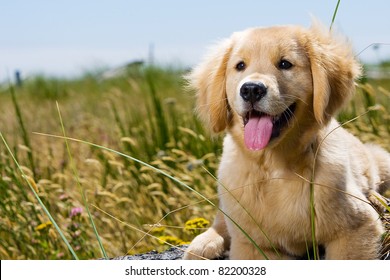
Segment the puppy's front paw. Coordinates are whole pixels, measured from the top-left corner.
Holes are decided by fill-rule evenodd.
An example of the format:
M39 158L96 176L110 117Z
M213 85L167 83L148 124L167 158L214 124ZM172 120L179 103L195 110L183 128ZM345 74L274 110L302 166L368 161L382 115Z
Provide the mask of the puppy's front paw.
M215 259L219 257L223 254L224 250L224 241L223 237L216 232L213 228L211 228L204 233L197 236L191 243L184 256L184 259L190 260L209 259Z

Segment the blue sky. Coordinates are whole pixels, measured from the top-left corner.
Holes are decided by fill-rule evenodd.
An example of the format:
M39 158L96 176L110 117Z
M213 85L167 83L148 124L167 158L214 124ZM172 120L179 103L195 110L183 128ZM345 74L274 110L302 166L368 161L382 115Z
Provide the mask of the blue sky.
M312 15L329 27L337 0L304 0L300 1L276 0L269 1L251 0L141 0L133 1L111 0L107 1L77 0L58 1L40 0L31 1L23 0L0 0L0 80L4 80L17 69L25 76L36 73L61 76L74 76L97 67L109 66L114 67L135 60L141 59L148 60L149 46L154 45L154 58L157 63L190 66L199 61L209 45L222 38L229 36L232 32L255 26L264 26L286 24L310 25ZM352 40L355 51L359 52L372 43L390 43L390 0L342 0L336 20L336 28ZM359 56L362 61L376 62L382 59L390 59L390 46L382 45L378 50L368 49Z

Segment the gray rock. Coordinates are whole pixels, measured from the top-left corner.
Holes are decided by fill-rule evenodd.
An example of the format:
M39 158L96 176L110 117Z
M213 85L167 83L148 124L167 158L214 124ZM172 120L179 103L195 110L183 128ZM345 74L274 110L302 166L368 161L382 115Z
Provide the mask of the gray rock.
M160 253L154 250L150 252L143 254L121 256L113 258L112 260L178 260L182 259L185 250L187 249L188 245L181 245L183 246L173 247L171 248L166 251Z

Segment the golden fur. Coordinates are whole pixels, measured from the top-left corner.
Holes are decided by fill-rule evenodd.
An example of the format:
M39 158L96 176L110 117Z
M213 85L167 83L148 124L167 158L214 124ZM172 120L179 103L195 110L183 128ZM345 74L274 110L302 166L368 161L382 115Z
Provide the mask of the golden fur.
M315 23L310 29L294 26L283 26L267 28L255 28L236 33L218 45L205 61L195 68L188 77L190 84L197 92L199 115L215 133L225 131L222 156L218 174L220 207L223 212L219 211L212 227L194 239L185 255L185 259L216 258L228 250L231 259L294 259L305 255L313 243L312 236L310 190L313 181L315 217L315 241L325 248L325 259L377 259L383 229L377 213L367 201L369 194L388 187L390 176L390 156L382 148L363 144L339 125L333 116L355 91L355 80L360 74L360 67L355 58L348 43ZM250 150L244 144L244 119L249 106L256 106L256 110L272 116L280 114L287 109L289 118L277 135L264 149ZM251 105L246 104L240 96L240 88L246 82L263 83L268 91L262 98ZM231 220L235 221L253 240L263 252L262 254ZM282 63L286 59L292 66Z

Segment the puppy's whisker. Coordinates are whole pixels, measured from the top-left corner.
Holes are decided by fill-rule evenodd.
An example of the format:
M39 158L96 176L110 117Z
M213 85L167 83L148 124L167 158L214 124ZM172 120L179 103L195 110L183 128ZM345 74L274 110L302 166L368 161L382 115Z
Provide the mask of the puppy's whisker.
M298 100L305 104L305 105L309 106L309 105L305 100L298 96L285 95L283 96L284 100L291 102L291 103L296 101Z
M286 109L288 110L287 113L288 116L285 116L286 120L288 124L289 127L291 125L290 120L293 121L299 125L299 123L294 114L290 109Z

